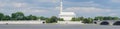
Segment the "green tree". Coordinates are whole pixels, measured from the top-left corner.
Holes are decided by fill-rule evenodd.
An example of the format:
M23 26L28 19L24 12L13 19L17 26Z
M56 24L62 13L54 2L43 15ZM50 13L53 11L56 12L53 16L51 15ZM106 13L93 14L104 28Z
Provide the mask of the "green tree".
M115 20L111 18L113 18L114 17L108 16L107 16L102 19L104 20Z
M0 13L0 20L4 20L2 19L4 16L4 14L2 13Z
M46 21L46 23L53 23L50 18L48 18L44 21Z
M7 15L3 17L3 20L6 21L10 20L12 18L8 15Z
M102 17L104 16L98 16L93 19L95 20L101 20L99 21L104 20L119 20L119 17L114 17L108 16Z
M86 17L82 22L83 23L89 23L89 21Z
M93 18L90 18L89 16L88 21L89 23L93 23Z
M36 16L32 16L32 20L37 20L37 17Z
M86 18L81 22L86 23L92 23L93 21L93 19L91 18Z
M11 15L13 20L24 20L23 17L24 19L24 14L21 12L15 12L17 13L12 13L12 15Z
M58 18L58 21L64 21L64 19L62 18Z
M37 20L37 17L32 15L27 16L27 19L25 20Z
M112 17L113 20L119 20L119 17Z
M104 17L102 16L98 16L93 19L95 20L104 20Z
M81 21L85 18L83 17L76 17L78 18L73 17L71 21Z
M77 21L81 21L84 20L84 17L79 17L78 16Z
M74 16L71 21L76 21L76 18Z
M46 20L46 18L42 16L38 18L41 20Z
M46 23L57 23L58 18L55 16L50 17L52 18L46 19Z

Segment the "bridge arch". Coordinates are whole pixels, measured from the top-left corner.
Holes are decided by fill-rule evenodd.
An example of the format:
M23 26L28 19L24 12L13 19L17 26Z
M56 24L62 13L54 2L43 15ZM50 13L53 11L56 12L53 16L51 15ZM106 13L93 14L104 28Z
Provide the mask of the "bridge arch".
M120 25L120 21L117 21L112 24L114 25Z
M101 25L109 25L110 23L106 21L104 21L99 24Z
M97 24L97 22L92 22L95 24Z

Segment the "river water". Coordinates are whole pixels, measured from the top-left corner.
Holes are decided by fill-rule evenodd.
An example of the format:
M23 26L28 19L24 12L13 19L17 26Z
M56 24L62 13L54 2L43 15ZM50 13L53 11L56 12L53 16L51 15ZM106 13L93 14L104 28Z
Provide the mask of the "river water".
M16 25L10 24L12 25L8 24L10 25L1 24L3 25L0 25L0 29L120 29L120 26L115 26L103 25L93 25L92 24L90 25L91 24L87 25L73 24L38 24L34 25L26 24L27 25L23 24L25 25L21 24L23 25L18 24L20 25Z

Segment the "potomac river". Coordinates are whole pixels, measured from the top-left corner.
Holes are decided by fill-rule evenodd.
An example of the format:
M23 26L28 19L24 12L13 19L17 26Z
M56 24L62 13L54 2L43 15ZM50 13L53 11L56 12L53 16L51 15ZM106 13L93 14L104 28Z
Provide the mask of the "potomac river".
M120 26L116 26L104 25L96 25L90 24L86 25L82 24L7 24L9 25L5 24L1 24L0 27L0 29L120 29Z

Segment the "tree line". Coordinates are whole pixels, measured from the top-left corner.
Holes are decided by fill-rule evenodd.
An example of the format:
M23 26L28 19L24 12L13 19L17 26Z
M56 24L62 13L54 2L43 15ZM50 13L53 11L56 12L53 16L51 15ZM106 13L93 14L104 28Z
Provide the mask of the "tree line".
M82 21L82 23L93 23L93 21L97 21L108 20L120 20L120 18L118 17L105 16L97 16L93 18L87 17L89 18L81 17L76 17L72 18L71 22L72 21Z
M108 20L120 20L120 18L118 17L105 16L97 16L92 18L88 17L89 18L83 17L74 17L69 21L82 21L82 23L93 23L93 21L97 21ZM40 20L46 20L46 23L57 23L57 21L64 21L64 19L63 18L59 18L55 16L50 17L52 18L47 18L42 16L38 18L42 19Z
M38 19L43 20L45 20L46 23L57 23L57 21L64 21L64 19L63 18L59 18L55 16L49 17L39 16L41 17L32 15L25 16L24 13L20 12L14 12L16 13L12 13L9 17L9 15L5 15L2 13L0 13L0 21L17 21L28 20L26 21L31 20L40 20ZM73 21L82 21L82 23L93 23L94 20L100 20L98 21L107 20L120 20L120 18L118 17L105 16L97 16L92 18L88 17L89 18L81 17L74 17L70 20Z
M40 17L32 15L25 16L23 12L14 12L16 13L12 13L9 17L9 15L5 15L2 13L0 13L0 21L23 21L36 20L40 20L38 19L43 20L45 20L47 24L48 23L57 23L57 21L64 21L64 20L55 16L49 17L51 18L40 16Z
M37 20L37 17L32 15L26 16L21 12L15 12L17 13L12 13L11 16L7 15L5 15L2 13L0 13L0 21L14 21L27 20Z

